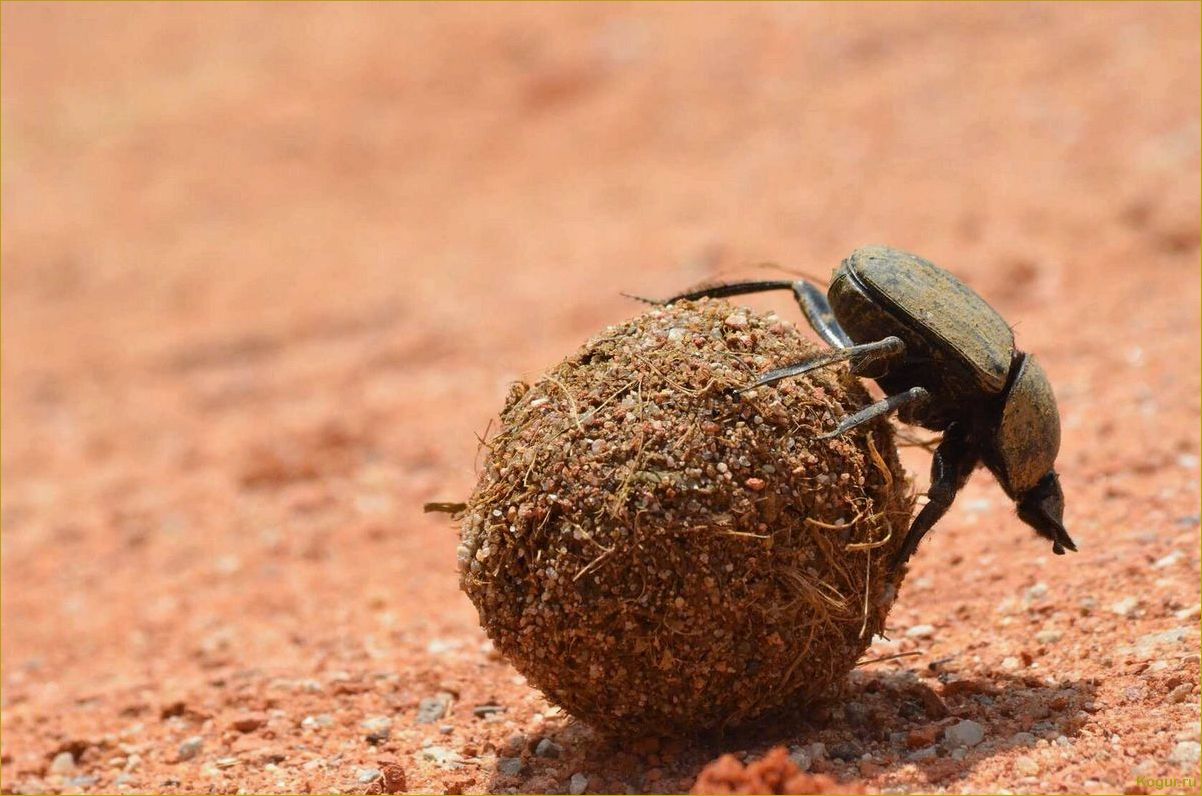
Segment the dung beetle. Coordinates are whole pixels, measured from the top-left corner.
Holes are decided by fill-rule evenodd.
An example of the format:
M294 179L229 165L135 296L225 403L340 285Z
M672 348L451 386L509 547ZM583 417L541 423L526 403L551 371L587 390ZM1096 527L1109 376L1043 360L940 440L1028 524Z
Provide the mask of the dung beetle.
M1018 516L1051 543L1055 554L1077 549L1063 526L1063 495L1054 466L1060 443L1059 413L1049 381L1034 357L1016 349L1012 329L987 302L953 275L917 255L882 246L859 248L836 269L826 295L806 280L725 283L676 295L660 303L741 295L773 290L792 290L808 322L833 351L765 374L743 392L847 360L852 374L876 380L887 397L843 419L825 438L835 437L896 410L901 421L943 433L933 458L928 502L914 519L892 565L906 563L928 531L945 514L977 465L985 465L1016 505Z

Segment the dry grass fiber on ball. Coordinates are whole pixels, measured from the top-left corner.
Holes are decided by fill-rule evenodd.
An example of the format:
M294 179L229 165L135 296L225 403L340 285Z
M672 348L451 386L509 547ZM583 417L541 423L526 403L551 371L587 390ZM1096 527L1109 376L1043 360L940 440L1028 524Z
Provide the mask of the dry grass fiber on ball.
M768 370L804 359L818 351L790 322L714 300L659 307L595 337L532 386L514 384L501 416L501 431L487 443L485 468L463 516L459 563L462 587L477 607L483 626L501 653L553 702L597 728L610 732L689 733L734 726L783 707L797 707L840 684L886 619L902 575L885 566L908 527L914 501L886 420L829 441L815 438L870 401L864 387L841 365L738 396L734 392Z

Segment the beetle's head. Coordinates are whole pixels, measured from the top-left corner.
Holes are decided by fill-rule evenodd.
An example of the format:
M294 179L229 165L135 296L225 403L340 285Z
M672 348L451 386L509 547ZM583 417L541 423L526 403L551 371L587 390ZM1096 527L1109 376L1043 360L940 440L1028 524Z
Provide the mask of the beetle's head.
M1076 547L1063 526L1064 498L1054 466L1060 443L1060 426L1059 415L1053 392L1044 372L1032 355L1021 355L1022 359L1006 393L988 458L990 467L1006 492L1016 502L1019 517L1040 535L1052 541L1054 553L1063 554L1066 549L1075 551Z

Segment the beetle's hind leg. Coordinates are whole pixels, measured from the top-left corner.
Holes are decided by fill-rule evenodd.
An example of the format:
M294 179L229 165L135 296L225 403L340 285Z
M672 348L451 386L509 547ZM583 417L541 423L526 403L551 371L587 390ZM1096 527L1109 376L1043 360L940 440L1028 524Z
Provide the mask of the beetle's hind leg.
M656 300L633 296L629 297L655 305L665 305L684 300L697 300L703 298L723 298L777 290L792 290L800 308L809 324L828 345L841 349L850 347L854 344L839 324L825 295L818 287L807 281L768 280L725 283L717 284L678 294L663 300Z
M744 295L775 290L785 290L794 289L795 282L781 280L739 282L712 284L705 287L677 294L668 298L659 300L624 294L628 297L654 305L669 305L679 301L693 301L705 298L726 298L739 295Z

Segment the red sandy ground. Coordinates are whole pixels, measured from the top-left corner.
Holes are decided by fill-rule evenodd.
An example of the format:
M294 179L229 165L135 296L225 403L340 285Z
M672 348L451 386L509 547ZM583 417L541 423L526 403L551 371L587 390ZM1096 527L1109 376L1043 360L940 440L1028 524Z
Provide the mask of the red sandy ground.
M752 761L772 746L826 746L810 770L879 791L1139 791L1138 777L1196 776L1199 733L1199 11L1197 6L451 6L36 6L3 5L3 737L0 783L5 791L566 791L579 773L591 792L688 791L704 763L728 752ZM1064 418L1061 470L1078 554L1059 558L1016 519L997 485L980 472L918 555L877 655L919 654L858 668L845 697L788 726L700 742L605 741L552 708L489 648L454 573L455 526L420 504L464 497L473 485L477 443L513 378L534 376L603 326L640 311L618 291L663 295L707 278L753 274L764 259L824 275L854 248L875 241L917 251L959 273L1000 309L1053 378ZM965 718L982 725L984 740L961 755L942 745L942 730ZM450 693L449 714L432 724L415 723L420 700ZM905 462L925 480L928 454L908 448ZM563 748L558 759L531 753L544 736ZM361 770L387 767L387 777L360 784ZM795 313L784 297L747 300ZM196 736L201 748L180 761L180 744Z

